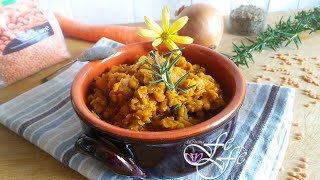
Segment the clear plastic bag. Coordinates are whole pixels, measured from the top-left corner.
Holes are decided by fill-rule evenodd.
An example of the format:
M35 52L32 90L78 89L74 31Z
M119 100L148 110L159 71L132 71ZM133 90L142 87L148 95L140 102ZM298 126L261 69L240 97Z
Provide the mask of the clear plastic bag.
M42 12L40 8L37 0L4 0L0 2L0 87L4 87L33 74L41 70L66 59L70 57L60 28L53 14L49 12Z

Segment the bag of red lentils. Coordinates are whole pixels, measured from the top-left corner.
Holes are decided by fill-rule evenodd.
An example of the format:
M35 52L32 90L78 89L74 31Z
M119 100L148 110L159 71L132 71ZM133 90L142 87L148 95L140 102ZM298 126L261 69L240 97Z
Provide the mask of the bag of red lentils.
M61 30L57 21L52 13L48 12L44 12L39 8L39 4L37 0L0 0L0 88L11 84L35 73L41 70L66 59L70 56L67 50Z

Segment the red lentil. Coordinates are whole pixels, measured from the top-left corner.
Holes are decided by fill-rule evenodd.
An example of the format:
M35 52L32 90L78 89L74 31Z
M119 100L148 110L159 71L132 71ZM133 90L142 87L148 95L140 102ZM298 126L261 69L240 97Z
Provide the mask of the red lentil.
M293 122L293 126L300 127L300 123L298 122L294 123Z
M302 140L302 136L296 136L296 140Z
M301 157L301 161L305 162L309 162L309 158L305 157L303 157L302 159Z
M319 86L320 84L320 83L319 83L311 76L307 74L301 76L304 81L305 79L305 81L313 84L317 86Z
M309 165L307 163L303 162L301 165L301 168L304 169L308 169Z
M300 167L296 167L295 170L295 171L299 173L303 171L302 170Z
M297 136L304 136L304 133L300 132L296 133Z
M301 175L301 176L305 178L309 178L311 176L307 173L303 172L299 174Z
M297 176L297 173L295 172L288 172L288 175L293 177Z
M69 55L59 26L55 19L47 19L40 9L37 1L25 0L18 0L13 4L5 6L1 6L1 10L5 17L10 17L12 18L2 19L7 28L3 29L2 28L0 46L0 87L6 86L11 84L43 69L64 60L69 57ZM35 27L40 28L43 26L41 30L52 31L54 32L46 37L31 45L15 51L11 49L12 43L16 37ZM18 44L15 47L19 46L23 44ZM51 28L46 23L50 24Z

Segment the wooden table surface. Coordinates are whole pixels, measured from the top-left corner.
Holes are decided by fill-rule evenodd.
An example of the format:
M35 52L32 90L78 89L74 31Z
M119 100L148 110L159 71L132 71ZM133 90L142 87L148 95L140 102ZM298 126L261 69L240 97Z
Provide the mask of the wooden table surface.
M311 175L311 179L320 179L320 120L319 116L320 112L320 100L317 100L318 104L312 104L308 109L305 105L315 100L305 95L303 89L311 89L315 94L320 95L320 87L306 82L300 77L306 73L302 68L307 67L312 68L314 72L313 76L319 78L316 80L320 83L320 33L315 33L311 35L302 34L302 45L299 50L292 46L283 48L276 52L270 50L266 50L260 54L254 54L255 64L250 63L250 68L240 67L248 82L255 81L257 77L261 75L272 78L271 81L263 80L259 83L272 83L277 84L282 82L280 77L285 76L282 72L277 71L278 68L285 68L292 74L287 77L291 77L302 85L300 88L296 88L296 94L294 108L294 122L298 122L302 125L300 127L292 126L291 130L289 146L283 164L284 170L280 171L278 177L280 179L287 179L287 171L293 171L295 167L301 164L300 158L307 157L310 159L309 166L306 171ZM65 166L46 153L6 128L0 124L0 179L85 179L81 175ZM83 51L93 45L91 43L70 39L66 39L69 50L72 55L71 59L53 66L8 87L0 89L0 104L4 103L9 100L27 91L41 83L41 79L79 55ZM282 65L280 59L274 59L270 57L279 53L289 53L292 58L296 53L308 58L302 66L297 60L291 59L292 65ZM217 51L222 52L230 52L232 43L230 42L239 42L243 37L232 35L225 31L222 41ZM288 15L288 13L275 13L269 14L268 23L273 24L283 15ZM303 132L305 135L302 140L295 140L297 132ZM276 72L267 71L263 70L263 65L268 65L269 68L275 68ZM319 57L317 60L310 57Z

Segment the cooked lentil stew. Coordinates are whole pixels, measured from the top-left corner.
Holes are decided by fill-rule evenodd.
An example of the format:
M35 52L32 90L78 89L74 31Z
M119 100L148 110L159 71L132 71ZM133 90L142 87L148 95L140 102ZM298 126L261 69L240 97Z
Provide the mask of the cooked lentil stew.
M152 84L154 80L153 72L145 68L154 68L144 60L155 63L153 59L149 56L140 56L135 64L130 65L124 64L114 66L100 76L95 78L90 87L89 94L87 98L87 104L92 113L101 119L111 124L124 128L136 131L160 131L178 129L188 127L199 123L208 119L218 113L226 104L226 100L218 83L214 80L212 76L206 74L206 69L196 64L192 65L182 56L169 73L173 82L175 82L187 72L190 74L180 83L179 88L185 88L196 85L185 92L178 92L174 90L169 90L164 82ZM160 63L164 63L165 59L159 56Z

